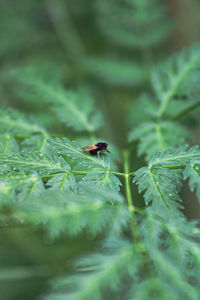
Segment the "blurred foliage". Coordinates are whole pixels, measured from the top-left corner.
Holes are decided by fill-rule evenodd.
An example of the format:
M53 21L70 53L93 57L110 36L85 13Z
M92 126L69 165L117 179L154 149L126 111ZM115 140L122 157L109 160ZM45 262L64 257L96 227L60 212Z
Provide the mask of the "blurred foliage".
M200 5L197 0L186 1L172 0L75 0L17 0L0 0L0 152L0 239L0 287L3 300L42 299L54 300L75 299L143 299L199 299L199 275L200 265L199 230L196 222L188 222L187 217L193 211L199 211L198 203L192 208L191 200L196 201L194 195L184 190L181 195L183 181L188 179L190 189L200 197L199 148L183 146L173 151L170 147L178 147L187 142L198 144L199 128L199 44L189 45L199 41ZM99 142L106 141L111 154L96 157L83 154L81 147ZM125 201L130 199L125 173L136 171L134 181L138 186L138 191L131 183L137 229L132 218L132 206ZM124 149L128 149L129 163ZM182 210L186 206L185 217ZM140 195L144 191L144 200Z

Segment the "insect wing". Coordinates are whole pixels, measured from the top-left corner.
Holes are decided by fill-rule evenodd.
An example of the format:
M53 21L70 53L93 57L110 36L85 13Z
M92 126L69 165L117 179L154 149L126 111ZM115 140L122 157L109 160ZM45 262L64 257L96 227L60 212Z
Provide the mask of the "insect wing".
M97 146L95 144L93 145L87 146L81 149L84 151L88 151L88 152L93 150L97 150Z

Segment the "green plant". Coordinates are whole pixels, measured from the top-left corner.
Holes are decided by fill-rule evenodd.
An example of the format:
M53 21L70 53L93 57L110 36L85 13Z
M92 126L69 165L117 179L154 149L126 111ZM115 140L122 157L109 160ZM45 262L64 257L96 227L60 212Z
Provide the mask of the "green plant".
M95 0L94 5L96 16L96 22L102 36L102 42L105 36L105 49L98 55L91 55L87 58L84 58L84 62L89 70L97 77L107 84L127 87L140 86L148 79L148 72L153 64L153 53L158 47L163 45L170 33L172 26L171 22L167 18L167 9L165 4L161 1L155 0L151 1L145 0L113 0L109 1L103 0Z
M83 146L99 141L98 131L101 126L105 126L102 114L96 110L94 102L84 89L74 92L65 90L61 83L46 76L33 67L16 69L11 75L17 78L19 90L16 94L24 101L28 101L33 105L48 108L49 115L53 114L66 130L72 129L77 141L66 138L64 134L45 129L43 118L40 124L37 119L27 117L13 109L1 109L0 128L0 167L0 187L1 211L0 216L1 224L5 225L13 221L17 224L30 224L43 226L51 240L67 235L78 237L80 233L99 238L98 249L75 263L70 274L64 275L53 281L53 291L43 298L50 300L81 299L148 299L199 299L200 269L200 233L197 222L188 221L184 215L180 191L185 179L189 178L190 191L197 190L197 196L200 201L200 151L198 147L183 145L188 138L189 127L185 130L188 118L200 104L196 79L199 75L200 47L196 45L179 53L154 70L152 74L153 95L144 94L140 97L137 104L133 103L129 108L130 141L125 150L118 151L108 140L111 155L97 156L86 155L82 150ZM134 140L139 140L139 154L144 154L147 162L145 167L134 169L131 164L132 148ZM146 205L138 207L135 203L135 196L132 192L133 183L137 185L139 192L144 192L144 201ZM80 137L78 133L85 133L84 137Z

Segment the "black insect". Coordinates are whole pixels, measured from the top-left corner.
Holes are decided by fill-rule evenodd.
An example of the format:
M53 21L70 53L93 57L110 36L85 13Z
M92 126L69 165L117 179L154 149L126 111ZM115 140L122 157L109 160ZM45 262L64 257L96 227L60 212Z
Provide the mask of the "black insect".
M83 151L88 152L92 155L97 155L98 152L108 151L106 152L110 153L107 148L108 144L103 142L99 142L99 143L84 147L85 148L82 148Z

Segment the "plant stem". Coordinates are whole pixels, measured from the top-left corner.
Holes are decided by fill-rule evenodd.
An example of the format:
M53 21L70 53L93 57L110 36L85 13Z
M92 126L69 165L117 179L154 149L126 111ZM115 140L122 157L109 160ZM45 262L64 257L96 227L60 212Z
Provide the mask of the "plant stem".
M105 172L103 171L97 171L99 170L95 171L96 170L92 171L78 171L74 170L76 171L72 170L72 173L75 175L81 175L94 174L98 174L96 173L100 174Z
M125 186L127 202L129 209L132 212L137 210L135 206L133 205L132 200L129 178L130 176L134 175L136 171L129 173L128 172L128 166L126 160L124 163L124 171L126 166L126 170L123 174L122 172L110 171L113 174L120 177L124 177L125 179ZM85 171L74 170L70 171L75 175L79 175L96 174L102 174L106 172L103 169L102 171L98 170L93 170L91 171L87 170ZM174 169L182 169L186 167L186 164L182 165L169 165L160 166L161 168ZM60 174L65 173L64 169L63 171L50 174L41 176L41 178L49 178L54 177L58 174ZM126 165L125 164L126 161Z
M129 173L129 176L133 175L137 172L136 171L132 171L134 172Z
M72 170L71 172L75 175L80 175L95 174L101 174L106 172L104 171L95 170L91 171L86 170L88 171L80 171ZM55 173L42 176L44 178L48 178L56 176L58 174L66 173L64 171L64 170L61 172L57 172ZM109 171L113 174L117 176L126 177L127 174L113 171Z
M196 101L193 103L189 105L182 110L176 114L169 117L171 118L168 119L175 121L173 120L177 120L188 114L190 112L199 106L200 106L200 100L199 100L197 101Z
M129 211L131 212L131 225L132 233L134 240L138 240L139 238L139 234L137 229L137 225L134 213L135 212L135 208L133 204L132 199L131 191L129 177L129 154L127 150L125 150L123 151L124 165L125 185L125 189L127 202Z
M117 176L126 177L127 174L119 172L111 171L111 173Z
M130 211L134 211L134 207L132 202L132 198L130 185L129 178L129 166L128 157L129 159L128 151L125 150L123 153L124 161L124 165L125 185L126 195L128 207Z
M91 174L95 174L99 173L97 174L105 173L104 169L103 171L96 170L98 171L92 170L94 171L77 171L75 170L71 172L76 175L84 175ZM129 173L131 174L121 173L123 172L109 171L113 174L117 176L123 177L126 178L128 174L128 176L129 176L135 173L136 172Z

